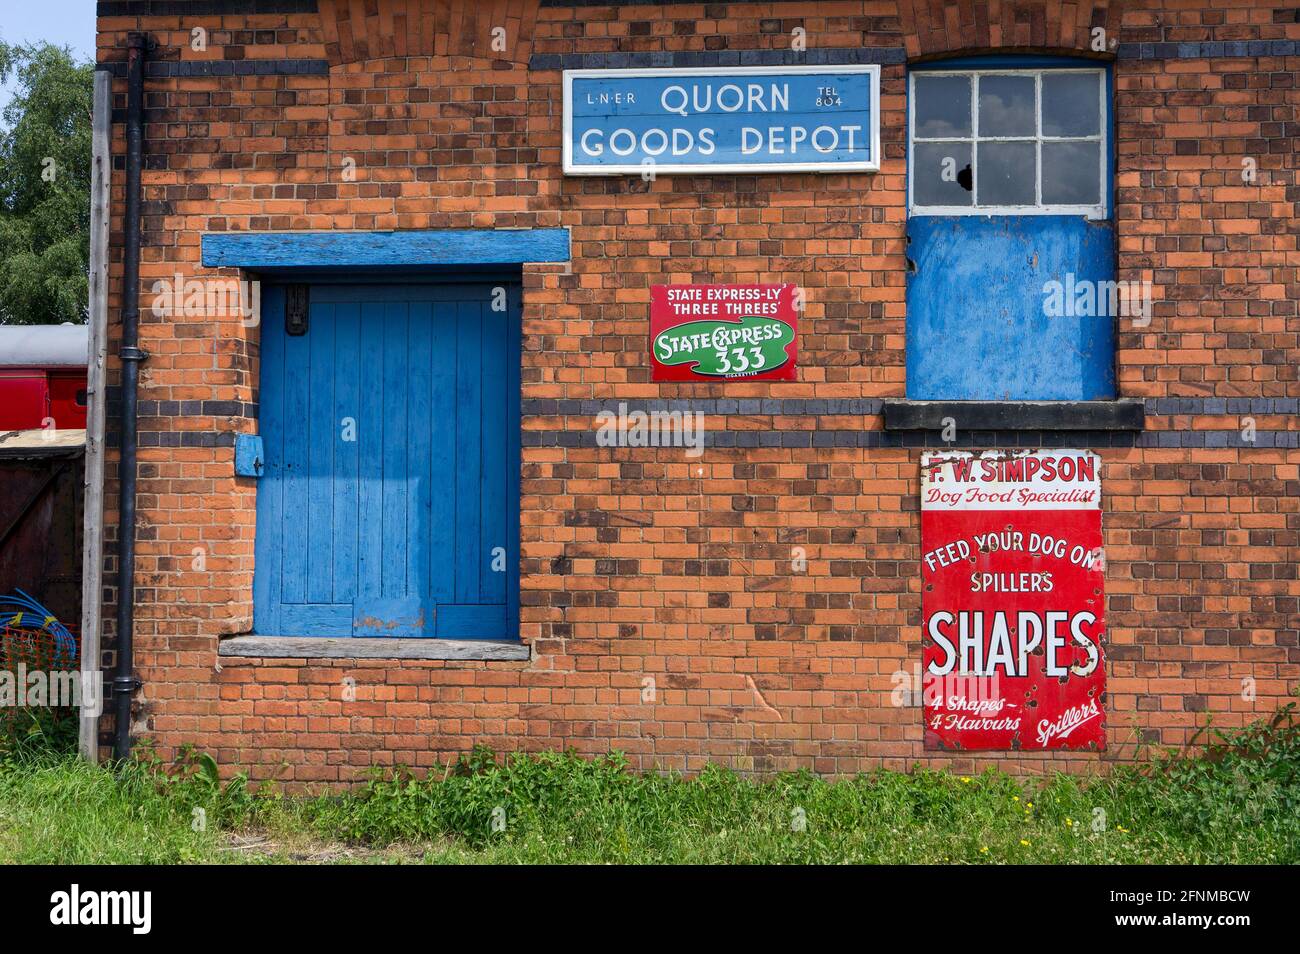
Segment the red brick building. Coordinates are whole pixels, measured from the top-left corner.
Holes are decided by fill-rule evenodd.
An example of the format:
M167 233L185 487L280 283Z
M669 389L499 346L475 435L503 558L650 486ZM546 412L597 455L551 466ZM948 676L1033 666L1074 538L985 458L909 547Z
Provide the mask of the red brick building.
M123 121L128 35L146 33L139 412L133 734L169 751L191 742L229 765L298 783L350 781L369 765L433 766L479 742L500 750L626 751L637 766L696 770L709 761L758 772L805 767L828 774L915 764L1081 772L1185 740L1208 718L1234 725L1274 711L1300 677L1300 450L1298 446L1300 15L1284 0L1078 0L629 3L613 0L99 0L99 66L114 73L115 121ZM922 660L921 455L924 449L1089 449L1099 456L1104 554L1105 750L957 752L928 748L914 683ZM826 89L868 77L866 169L834 169L840 146L810 154L819 170L676 171L667 157L644 174L566 175L565 151L618 138L579 140L565 111L565 71L666 71L638 79L763 76L752 69L800 66ZM800 290L796 380L655 381L650 330L652 285L781 285ZM1077 273L1147 288L1142 308L1081 327L1024 312L1047 278ZM604 446L597 421L620 408L704 413L703 446ZM121 126L115 126L110 380L116 375L124 204ZM211 289L230 279L260 282L260 319L213 305ZM775 154L764 80L744 107ZM108 528L106 607L115 603L116 526ZM105 521L114 524L118 503L111 455Z

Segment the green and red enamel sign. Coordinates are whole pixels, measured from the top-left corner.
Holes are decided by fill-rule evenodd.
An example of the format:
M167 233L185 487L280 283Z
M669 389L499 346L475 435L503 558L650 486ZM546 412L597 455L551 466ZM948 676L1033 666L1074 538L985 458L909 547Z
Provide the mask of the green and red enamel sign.
M651 288L650 340L653 381L797 380L797 317L794 284L762 284L758 285L656 285Z

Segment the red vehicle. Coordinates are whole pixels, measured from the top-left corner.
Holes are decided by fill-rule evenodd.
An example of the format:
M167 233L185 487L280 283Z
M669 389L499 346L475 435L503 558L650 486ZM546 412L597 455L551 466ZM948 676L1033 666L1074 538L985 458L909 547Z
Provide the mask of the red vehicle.
M0 432L49 428L61 430L86 428L88 333L86 325L63 324L39 326L0 326Z

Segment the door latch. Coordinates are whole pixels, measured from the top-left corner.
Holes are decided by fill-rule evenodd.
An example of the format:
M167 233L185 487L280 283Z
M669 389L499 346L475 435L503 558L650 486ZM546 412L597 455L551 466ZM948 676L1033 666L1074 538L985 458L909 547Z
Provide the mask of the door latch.
M235 475L241 476L261 477L264 468L263 442L259 435L237 434L235 438Z
M285 329L287 334L291 336L301 336L306 334L308 330L309 297L309 284L292 284L285 287Z

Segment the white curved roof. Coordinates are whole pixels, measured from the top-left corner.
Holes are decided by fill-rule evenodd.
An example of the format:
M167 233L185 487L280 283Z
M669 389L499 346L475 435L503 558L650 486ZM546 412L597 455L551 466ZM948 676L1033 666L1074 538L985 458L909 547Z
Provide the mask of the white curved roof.
M88 362L88 329L87 325L62 324L58 325L0 325L0 367L40 367L57 366L86 367Z

